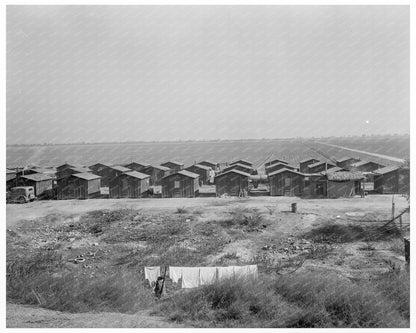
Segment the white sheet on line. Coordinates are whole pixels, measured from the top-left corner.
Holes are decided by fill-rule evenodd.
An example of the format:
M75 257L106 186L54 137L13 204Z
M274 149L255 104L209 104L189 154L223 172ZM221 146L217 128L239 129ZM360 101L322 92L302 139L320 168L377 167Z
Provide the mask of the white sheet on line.
M179 279L183 278L182 277L182 267L170 266L169 269L169 276L171 280L175 283L178 283Z
M216 279L217 271L217 267L200 267L200 285L207 285L215 283Z
M218 273L218 280L220 281L226 279L235 277L234 276L234 266L229 266L227 267L217 267Z
M150 287L151 285L152 287L152 282L156 282L157 279L160 275L160 266L155 266L151 267L146 267L144 268L145 272L145 279L149 280Z
M194 288L199 286L200 276L200 268L198 267L182 267L182 288Z

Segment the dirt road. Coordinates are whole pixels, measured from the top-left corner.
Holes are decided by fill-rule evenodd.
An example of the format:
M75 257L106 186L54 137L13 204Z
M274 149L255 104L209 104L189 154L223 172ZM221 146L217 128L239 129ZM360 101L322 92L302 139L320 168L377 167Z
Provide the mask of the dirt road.
M360 150L354 149L336 145L331 144L323 142L317 141L315 142L317 143L333 147L339 148L350 151L358 153L366 154L372 156L379 158L388 160L399 163L405 163L405 160L399 158L386 155L379 154L375 153L372 153Z
M22 205L20 204L10 204L6 205L6 220L7 228L10 228L25 220L32 220L52 214L56 214L64 216L73 215L79 215L89 211L104 209L110 210L124 208L141 209L149 211L155 209L173 212L180 207L190 208L214 206L231 205L240 203L245 206L249 207L266 206L276 206L280 210L285 210L289 211L291 203L297 203L299 212L310 213L321 213L322 207L331 215L337 216L340 213L348 211L378 211L381 213L387 213L391 211L391 207L392 195L372 195L365 198L356 197L352 198L326 199L303 199L295 197L250 197L246 199L232 198L199 198L151 199L101 199L79 200L61 200L39 201ZM402 197L395 195L396 213L408 206L408 202Z

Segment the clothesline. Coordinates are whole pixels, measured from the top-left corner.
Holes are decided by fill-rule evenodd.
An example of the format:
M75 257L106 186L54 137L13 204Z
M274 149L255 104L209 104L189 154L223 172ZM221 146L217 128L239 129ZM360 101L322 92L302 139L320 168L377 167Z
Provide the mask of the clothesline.
M167 271L167 275L174 283L178 283L180 279L182 283L182 288L195 288L200 286L207 285L230 278L252 278L257 279L258 275L258 270L257 265L246 265L244 266L229 266L223 267L219 266L211 267L186 267L170 266ZM160 275L160 266L155 266L151 267L145 267L145 279L149 280L149 283L155 282Z

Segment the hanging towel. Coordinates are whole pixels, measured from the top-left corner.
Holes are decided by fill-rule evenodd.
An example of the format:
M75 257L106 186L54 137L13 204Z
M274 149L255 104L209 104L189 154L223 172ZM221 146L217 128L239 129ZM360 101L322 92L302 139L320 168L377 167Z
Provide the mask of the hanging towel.
M248 266L234 266L234 273L236 278L240 278L244 279L248 277Z
M145 272L145 280L146 278L149 282L150 286L152 286L152 282L156 282L158 277L160 276L160 266L156 266L152 267L146 267L144 268Z
M235 277L234 276L234 266L230 266L228 267L217 267L218 275L218 280L220 281L226 279Z
M216 281L217 269L216 267L200 267L200 285L207 285L212 284Z
M258 278L258 269L257 265L247 265L249 266L245 266L247 267L248 275L253 278L256 279Z
M199 286L200 274L200 268L198 267L182 267L182 288L194 288Z
M169 276L171 280L175 283L178 283L179 279L182 278L182 267L178 267L170 266L169 269Z

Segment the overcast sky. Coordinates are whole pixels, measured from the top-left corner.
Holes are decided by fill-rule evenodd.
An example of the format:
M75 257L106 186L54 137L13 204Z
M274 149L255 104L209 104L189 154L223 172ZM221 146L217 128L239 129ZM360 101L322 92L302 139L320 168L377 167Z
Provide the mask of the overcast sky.
M405 6L150 6L7 6L7 143L44 143L162 140L274 138L395 133L409 133L409 8Z

